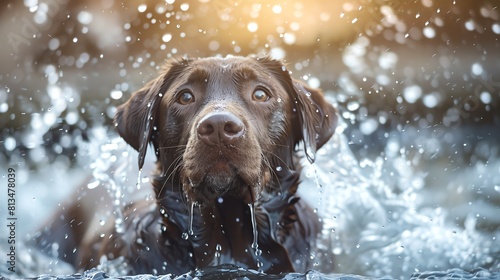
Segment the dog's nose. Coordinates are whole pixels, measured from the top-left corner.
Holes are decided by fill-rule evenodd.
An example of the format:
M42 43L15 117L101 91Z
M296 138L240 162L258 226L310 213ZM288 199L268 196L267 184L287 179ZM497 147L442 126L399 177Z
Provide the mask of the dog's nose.
M206 143L210 145L215 145L220 143L229 144L244 135L244 124L238 117L233 114L229 112L216 112L209 114L201 119L197 126L197 132L200 138Z

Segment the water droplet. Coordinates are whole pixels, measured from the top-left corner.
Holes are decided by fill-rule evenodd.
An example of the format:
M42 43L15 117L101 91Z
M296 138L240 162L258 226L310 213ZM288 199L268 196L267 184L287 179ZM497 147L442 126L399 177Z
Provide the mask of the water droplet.
M423 31L424 36L430 39L434 38L436 36L436 32L433 27L428 26L424 28Z
M87 184L87 188L89 189L93 189L97 187L98 185L99 187L100 182L99 180L95 180L91 182L92 183Z
M120 90L112 90L110 94L111 98L117 100L121 98L122 98L123 94L124 93Z
M404 97L407 102L412 104L416 102L422 95L422 89L420 86L416 85L411 85L413 86L409 86L404 89L403 94Z
M257 31L258 29L258 24L255 22L252 22L248 23L247 27L248 31L252 32L253 33Z
M145 4L140 4L138 7L138 11L141 13L145 12L147 8L147 5Z
M187 3L182 3L180 7L182 11L187 11L189 9L190 5Z
M262 250L257 248L256 247L255 254L257 256L261 256L262 254Z
M273 13L278 14L280 14L282 11L282 7L278 4L279 5L274 5L272 8Z
M348 102L347 105L347 109L350 111L354 111L360 108L360 103L356 101L352 101L354 102Z
M139 170L137 179L136 188L139 189L141 188L141 178L142 168L140 169Z
M172 38L172 34L168 33L164 34L162 37L162 41L166 43L167 42L171 41Z
M479 76L483 73L483 68L481 64L479 63L474 63L471 68L471 70L474 75Z

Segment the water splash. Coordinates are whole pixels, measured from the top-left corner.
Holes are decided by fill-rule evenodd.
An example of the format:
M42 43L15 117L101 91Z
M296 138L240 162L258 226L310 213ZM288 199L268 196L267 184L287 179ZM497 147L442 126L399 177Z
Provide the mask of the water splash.
M329 253L328 258L319 262L318 271L329 271L333 257L337 270L376 277L390 275L394 277L408 279L413 272L435 270L443 270L453 267L472 269L483 266L498 267L498 261L494 260L500 251L500 245L493 245L494 240L498 239L498 233L482 232L469 221L481 221L475 215L468 214L465 225L462 229L453 218L460 214L448 212L446 208L433 208L428 201L434 199L429 194L430 189L422 187L425 183L425 173L414 169L404 149L397 148L396 153L386 152L384 157L379 157L374 160L367 159L357 160L350 149L346 136L340 132L318 152L316 166L304 164L303 174L305 178L299 189L300 196L314 207L321 201L321 195L323 203L316 208L323 221L323 229L317 250L322 253L322 245ZM488 166L491 170L483 174L490 174L492 170L498 170L500 163L489 162ZM468 178L477 177L478 170L462 176ZM473 186L475 182L463 182L453 185L466 185ZM317 190L319 185L328 186L323 188L320 195ZM346 123L340 123L341 132ZM487 187L481 187L482 193Z
M411 167L405 164L408 160L399 146L388 147L384 158L379 158L373 161L366 159L358 161L352 153L348 141L342 132L346 125L340 122L336 136L318 151L318 157L315 165L304 164L305 177L299 189L300 195L314 207L322 200L317 212L323 219L323 230L320 241L327 245L338 271L368 275L375 277L386 275L409 277L412 273L433 270L445 270L451 267L460 267L464 269L472 269L490 261L498 264L498 236L489 236L480 232L476 223L482 221L474 214L467 217L465 230L447 220L447 209L423 209L415 205L430 198L421 193L419 188L412 187L415 180L420 181L423 175L411 171ZM125 191L135 190L135 172L129 188L124 188L121 182L132 173L117 167L116 155L122 158L123 152L129 150L123 140L106 138L92 144L92 169L97 188L107 188L113 193L113 197L123 201ZM498 193L500 162L492 161L482 166L476 166L465 172L456 180L465 193L467 187L479 184L476 180L480 177L483 185L481 192L497 199ZM255 205L249 204L254 237L252 245L256 255L260 256ZM193 229L194 202L189 209L189 229L182 235L187 240ZM315 269L322 271L330 271L332 264L321 260ZM483 202L481 209L470 205L471 209L479 210L486 207ZM262 263L257 258L257 268L263 268ZM124 261L114 260L121 265L127 265ZM321 196L318 191L318 186L323 186ZM134 165L124 161L126 165L136 169ZM127 156L134 162L134 153ZM111 266L110 260L106 260L106 266ZM38 270L36 274L41 274L45 270ZM475 193L475 198L480 197L480 193ZM470 199L474 204L480 202ZM123 187L118 190L116 184Z
M123 207L125 202L123 198L124 196L124 188L127 176L128 162L117 160L123 156L128 157L126 144L120 138L109 138L99 134L106 132L96 129L95 133L96 137L96 146L92 147L88 152L90 157L95 159L90 165L92 172L92 180L87 185L87 189L104 188L109 197L113 206L113 214L115 221L115 230L119 233L125 231L123 223L124 219ZM97 147L96 151L91 149Z

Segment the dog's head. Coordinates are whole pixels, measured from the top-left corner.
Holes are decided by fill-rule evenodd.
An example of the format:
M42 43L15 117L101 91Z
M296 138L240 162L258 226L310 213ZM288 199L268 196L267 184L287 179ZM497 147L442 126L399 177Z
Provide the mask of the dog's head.
M293 167L293 153L301 141L309 160L314 162L314 153L333 135L337 120L335 109L325 101L320 91L308 87L301 82L292 79L284 66L278 61L268 58L228 57L193 59L170 60L160 76L132 95L126 103L118 107L115 119L115 124L119 133L139 154L139 168L143 165L148 143L153 144L163 176L180 182L189 200L203 204L214 203L216 198L226 194L243 198L246 203L255 202L263 188L274 178L280 178L280 172L289 172Z

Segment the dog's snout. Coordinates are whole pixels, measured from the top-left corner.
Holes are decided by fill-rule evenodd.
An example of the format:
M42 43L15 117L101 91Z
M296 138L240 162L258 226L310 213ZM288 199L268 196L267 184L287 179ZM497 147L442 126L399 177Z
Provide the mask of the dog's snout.
M245 131L243 122L238 117L233 114L229 112L217 112L209 114L200 120L197 126L197 132L200 138L206 143L210 145L215 145L220 143L229 144L244 135L244 131Z

